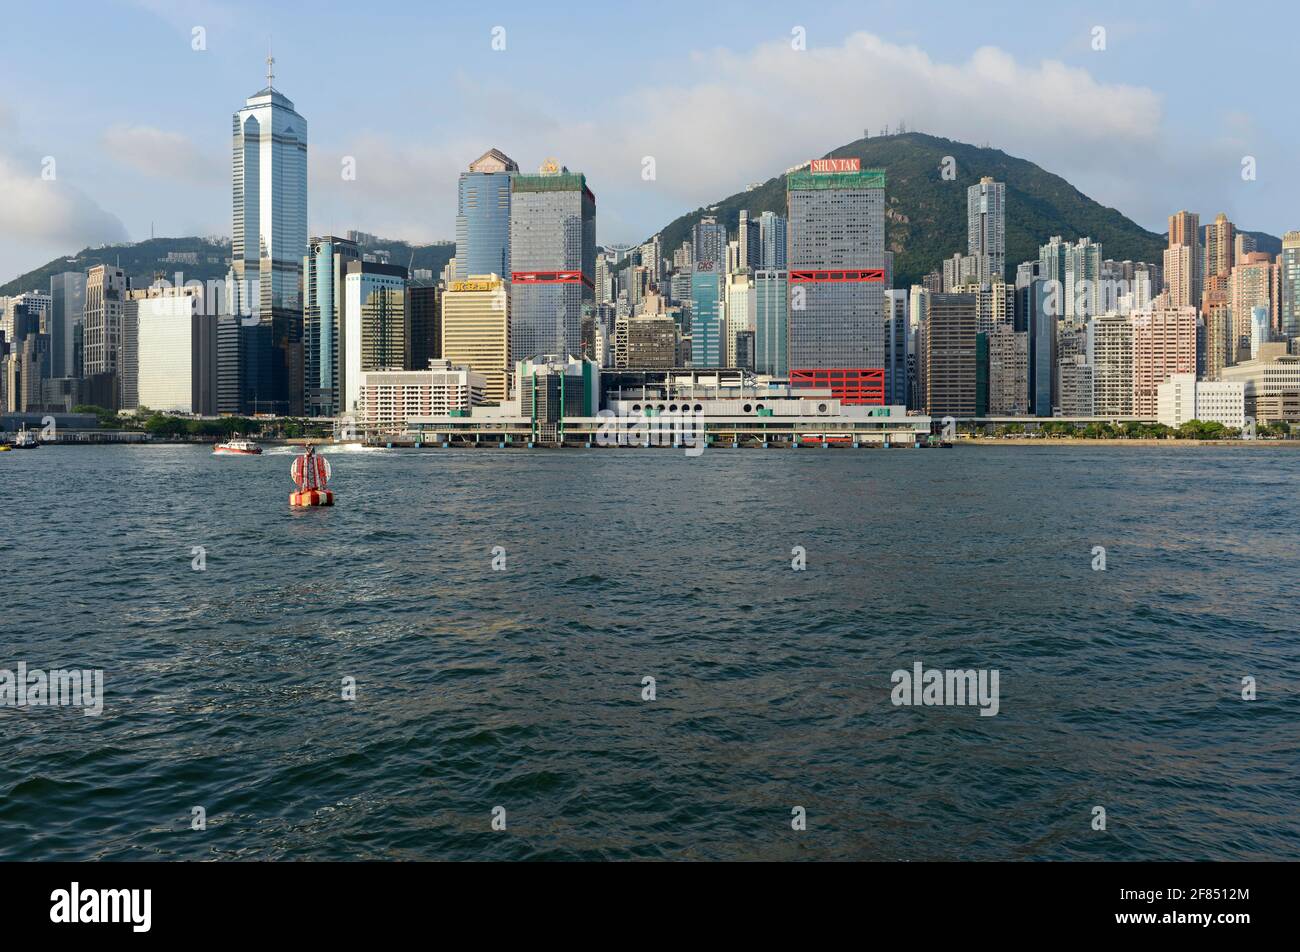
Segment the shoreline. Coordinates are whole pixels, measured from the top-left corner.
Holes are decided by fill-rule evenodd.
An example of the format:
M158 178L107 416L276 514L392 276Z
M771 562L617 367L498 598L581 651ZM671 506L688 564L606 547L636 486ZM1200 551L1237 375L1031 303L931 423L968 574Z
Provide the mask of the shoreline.
M1063 437L1031 438L959 437L952 442L956 448L967 445L982 446L1045 446L1068 445L1105 446L1153 446L1249 448L1259 447L1300 448L1300 440L1265 439L1247 440L1210 440L1142 438L1116 439Z
M1300 439L1214 440L1140 438L1122 439L1095 439L1070 437L1028 438L959 437L943 448L976 447L1051 447L1055 446L1104 447L1245 448L1271 448L1300 450ZM300 438L255 440L267 447L303 446L310 443L322 449L354 446L363 448L409 450L472 449L480 450L557 449L611 449L616 450L671 449L675 447L633 445L608 447L577 444L532 446L522 441L498 448L495 441L478 444L456 444L448 447L436 442L415 444L406 439L380 442L315 440ZM41 447L108 446L135 448L155 446L189 446L212 447L219 441L157 439L151 440L110 439L44 442ZM885 449L877 443L863 443L857 447L842 445L803 444L797 447L784 444L761 445L745 444L737 446L722 442L708 448L723 450L744 449L797 450ZM907 444L895 444L888 449L916 449L940 447L917 447Z

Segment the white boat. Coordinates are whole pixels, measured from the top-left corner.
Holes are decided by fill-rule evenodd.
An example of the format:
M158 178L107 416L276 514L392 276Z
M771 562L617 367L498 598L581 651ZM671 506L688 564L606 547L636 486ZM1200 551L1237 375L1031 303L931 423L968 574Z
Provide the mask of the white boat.
M17 431L13 444L14 449L30 449L39 448L40 444L35 434L24 426Z
M263 451L259 445L252 441L244 439L234 439L215 445L213 455L260 455Z

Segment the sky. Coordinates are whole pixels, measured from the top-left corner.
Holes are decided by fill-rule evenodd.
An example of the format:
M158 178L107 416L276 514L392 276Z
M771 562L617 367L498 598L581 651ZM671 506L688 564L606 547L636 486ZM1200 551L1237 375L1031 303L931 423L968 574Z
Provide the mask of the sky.
M417 242L453 239L457 174L488 148L500 148L530 172L550 157L586 175L596 198L599 243L640 242L674 218L862 136L898 126L997 148L1031 160L1158 233L1178 209L1198 210L1204 223L1223 211L1241 228L1280 233L1300 227L1300 140L1290 79L1300 5L1268 2L1249 7L1206 0L1100 0L1084 5L986 0L779 3L750 2L534 3L385 0L382 4L224 0L70 0L24 5L5 0L5 54L0 59L0 282L91 244L169 235L230 235L231 115L265 83L267 49L275 56L275 86L292 100L309 125L309 229L313 235L357 230ZM1254 179L1242 178L1246 157L1253 159ZM356 178L341 174L351 157Z

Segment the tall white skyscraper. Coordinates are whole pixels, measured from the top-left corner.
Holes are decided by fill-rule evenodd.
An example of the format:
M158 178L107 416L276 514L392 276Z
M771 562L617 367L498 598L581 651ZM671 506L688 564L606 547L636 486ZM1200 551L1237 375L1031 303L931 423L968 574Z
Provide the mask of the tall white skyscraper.
M1005 183L996 182L990 177L983 177L978 184L968 187L968 254L978 259L978 281L983 284L1005 279Z
M241 410L300 414L303 410L302 305L300 290L303 260L307 250L307 124L288 98L273 88L273 58L268 58L267 86L247 100L233 118L233 211L232 270L239 299L237 309L246 309L256 281L257 323L244 327L240 343L239 380Z

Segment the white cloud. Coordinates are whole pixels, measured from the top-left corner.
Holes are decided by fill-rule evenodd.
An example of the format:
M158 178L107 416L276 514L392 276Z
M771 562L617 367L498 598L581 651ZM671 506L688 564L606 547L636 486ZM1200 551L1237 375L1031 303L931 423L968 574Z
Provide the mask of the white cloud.
M310 228L313 234L342 233L352 227L388 238L421 243L453 237L457 177L467 164L488 148L470 140L444 141L436 146L398 144L386 136L363 132L350 139L344 147L310 146L309 155ZM356 171L353 179L343 178L344 160Z
M60 176L57 162L54 166L54 180L42 179L42 160L0 154L0 233L20 247L40 244L54 247L54 254L79 250L85 246L126 239L126 231L120 219L100 206L83 191Z
M899 46L865 33L856 33L838 45L794 50L784 43L768 44L742 55L722 50L695 56L695 81L673 86L647 86L633 92L607 114L632 117L591 152L599 169L620 184L635 186L642 154L656 154L659 185L692 206L722 197L746 182L768 178L778 171L860 137L866 127L874 131L905 119L909 128L1024 155L1061 174L1084 170L1104 158L1119 161L1147 153L1160 134L1161 98L1151 90L1100 82L1084 70L1053 61L1025 66L1000 49L984 46L962 63L939 63L915 46Z
M118 216L100 206L75 180L76 172L64 163L61 156L41 156L38 151L23 146L15 113L0 100L0 279L3 283L58 256L68 254L89 246L125 240L128 233Z
M227 169L211 152L201 149L185 135L142 125L115 124L102 133L101 144L106 154L115 160L151 178L159 177L191 184L206 185L219 185L226 181Z
M484 149L497 145L530 170L549 154L586 174L598 198L598 228L601 241L639 240L680 213L717 200L805 160L904 119L910 129L997 148L1036 161L1106 204L1145 211L1164 196L1132 170L1150 167L1162 141L1162 99L1153 90L1101 81L1083 69L1052 60L1026 65L994 46L981 48L963 62L938 62L917 46L893 44L868 33L854 33L839 43L795 51L784 40L739 53L723 49L695 52L670 82L644 84L603 102L595 113L578 114L547 102L539 91L501 87L478 78L456 84L467 118L456 123L456 139L413 148L381 136L359 135L334 150L313 149L312 205L333 219L396 238L452 237L456 175ZM345 153L357 156L357 181L342 182L338 164ZM657 177L652 183L642 179L642 159L655 157ZM1106 192L1090 194L1090 184Z

